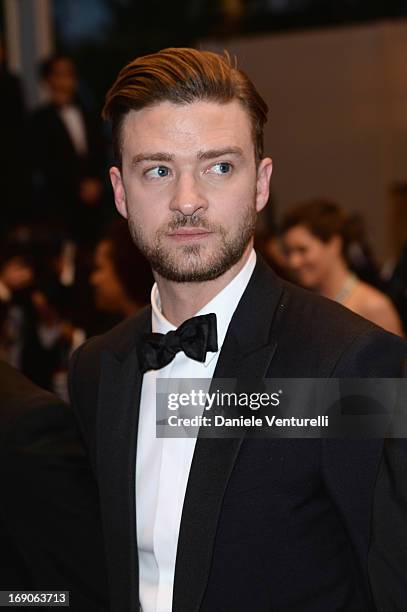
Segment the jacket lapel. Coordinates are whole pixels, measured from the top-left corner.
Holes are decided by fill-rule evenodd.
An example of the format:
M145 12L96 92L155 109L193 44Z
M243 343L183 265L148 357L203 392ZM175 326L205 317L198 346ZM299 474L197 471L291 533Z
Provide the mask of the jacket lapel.
M151 330L151 312L148 308L135 321L134 335L126 340L131 342L132 349L127 346L116 352L106 350L102 355L99 395L98 450L98 472L100 476L100 492L104 526L111 597L115 604L117 612L127 612L131 610L138 610L139 603L138 588L138 571L135 496L135 472L138 423L142 378L139 369L136 349L138 336Z
M242 443L243 438L233 439L207 439L198 437L190 472L183 509L178 543L173 600L173 612L197 612L200 607L208 581L218 521L226 488ZM265 377L276 349L277 344L273 328L273 322L282 292L282 285L279 279L259 260L251 279L231 321L216 367L214 378L259 379Z

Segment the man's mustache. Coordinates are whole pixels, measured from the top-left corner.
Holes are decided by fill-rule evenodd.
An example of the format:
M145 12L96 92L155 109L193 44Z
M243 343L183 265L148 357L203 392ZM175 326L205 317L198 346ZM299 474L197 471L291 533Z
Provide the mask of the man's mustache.
M212 228L203 217L201 214L194 213L191 215L185 215L178 211L172 220L167 226L169 231L175 231L178 229L188 227L203 229L210 231Z

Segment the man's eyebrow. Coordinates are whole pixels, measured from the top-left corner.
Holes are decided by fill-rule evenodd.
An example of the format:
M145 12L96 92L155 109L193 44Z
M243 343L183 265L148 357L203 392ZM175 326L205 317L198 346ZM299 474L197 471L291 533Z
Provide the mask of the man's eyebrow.
M232 146L218 149L212 149L198 152L196 157L200 160L208 160L218 158L227 155L243 156L243 150L239 147ZM170 162L174 160L174 155L164 152L155 152L153 153L141 153L133 156L131 163L132 166L135 166L139 163L145 161L166 162Z
M218 149L212 149L204 151L200 151L197 156L199 160L208 160L228 155L243 156L243 150L239 147L234 146Z
M134 166L141 162L146 161L171 162L174 158L174 156L168 153L162 152L157 152L153 153L144 153L138 154L133 156L131 163L132 166Z

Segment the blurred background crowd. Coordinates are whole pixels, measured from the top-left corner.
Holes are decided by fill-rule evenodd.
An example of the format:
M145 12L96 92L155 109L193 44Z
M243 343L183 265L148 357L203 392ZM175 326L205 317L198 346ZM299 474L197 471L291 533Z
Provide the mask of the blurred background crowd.
M100 112L103 96L121 66L134 57L167 46L191 45L236 53L239 66L246 70L270 105L271 112L266 134L266 151L274 157L276 178L272 182L271 206L259 220L256 247L281 276L337 301L396 334L407 334L407 135L407 84L404 67L407 56L407 2L323 2L312 0L239 0L155 2L133 2L129 0L3 0L0 27L1 217L0 240L0 357L27 375L33 381L67 400L67 366L70 353L88 337L103 332L148 303L153 279L148 265L132 243L125 222L116 215L107 171L112 158L108 126L101 125ZM332 80L339 84L340 96L331 87Z

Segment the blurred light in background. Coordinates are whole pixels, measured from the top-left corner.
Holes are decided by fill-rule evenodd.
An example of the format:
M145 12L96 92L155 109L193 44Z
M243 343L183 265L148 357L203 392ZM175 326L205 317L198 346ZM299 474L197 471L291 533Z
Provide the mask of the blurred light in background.
M97 42L103 42L112 23L113 15L112 16L111 3L107 0L87 0L84 2L81 0L53 0L53 11L55 22L55 27L58 34L60 44L67 48L76 46L88 41Z

